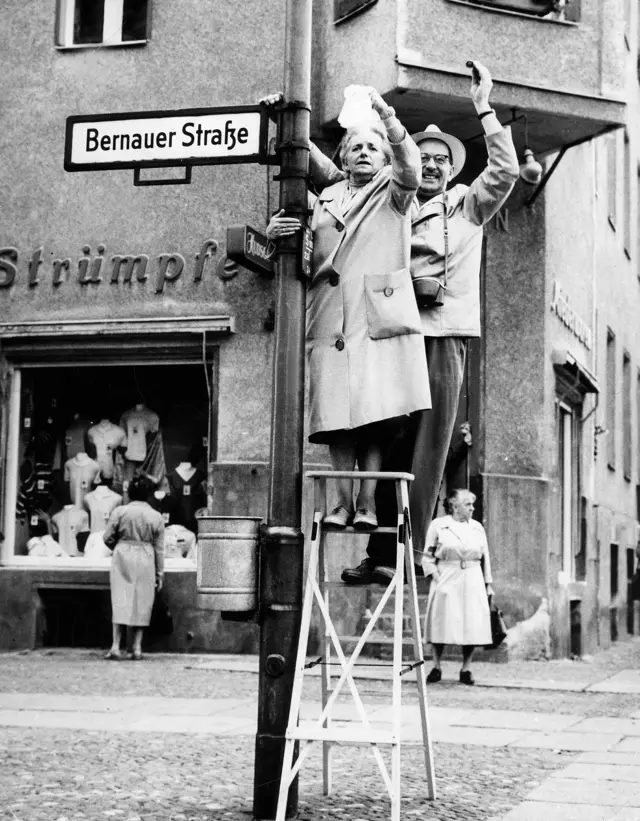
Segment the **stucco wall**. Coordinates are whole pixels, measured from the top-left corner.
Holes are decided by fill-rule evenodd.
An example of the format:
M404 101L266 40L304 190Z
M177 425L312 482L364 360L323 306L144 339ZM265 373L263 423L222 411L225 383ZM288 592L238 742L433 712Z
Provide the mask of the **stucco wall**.
M493 75L498 80L540 87L549 90L560 90L606 96L620 91L623 75L622 47L623 43L622 4L613 0L581 0L581 20L578 26L561 25L522 15L494 13L481 6L451 2L447 0L407 0L397 5L407 7L406 16L411 23L404 27L403 46L425 56L431 65L460 71L467 59L490 59ZM599 60L599 44L602 37L606 60Z

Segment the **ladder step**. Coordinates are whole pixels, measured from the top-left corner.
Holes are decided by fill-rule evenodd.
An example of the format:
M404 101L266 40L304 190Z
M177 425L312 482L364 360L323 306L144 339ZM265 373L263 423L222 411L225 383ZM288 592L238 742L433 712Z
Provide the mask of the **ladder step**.
M365 644L393 645L394 641L393 637L383 636L379 637L371 636L365 641ZM339 636L341 644L346 643L356 643L361 640L361 636ZM411 638L402 638L402 645L413 645L415 639Z
M307 726L303 724L286 732L286 739L318 741L327 741L348 744L397 744L401 740L392 734L392 730L368 730L363 727L342 727L330 726L325 728L314 725Z
M370 536L374 534L385 533L397 534L397 527L378 527L374 529L365 530L361 529L357 529L352 526L348 526L343 528L328 524L324 524L323 521L322 526L323 531L327 533L349 534L353 534L365 536Z

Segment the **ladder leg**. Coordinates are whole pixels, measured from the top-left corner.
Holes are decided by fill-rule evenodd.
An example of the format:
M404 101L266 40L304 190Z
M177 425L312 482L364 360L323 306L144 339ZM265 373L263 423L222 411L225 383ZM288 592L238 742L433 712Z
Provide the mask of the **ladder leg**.
M398 505L396 548L396 585L395 590L393 659L392 672L392 713L393 739L391 747L391 788L390 792L391 806L391 821L400 821L401 783L401 742L402 708L401 702L402 690L403 625L404 605L403 572L405 551L404 516L400 501L400 494L396 483L396 494Z
M287 801L290 784L292 779L290 778L293 762L293 758L295 743L295 739L287 739L285 745L277 807L276 816L276 821L285 821Z
M405 570L408 581L409 603L409 608L412 625L413 647L416 660L424 658L424 648L422 640L416 578L414 561L412 536L409 521L409 516L406 516L407 524L405 528ZM435 800L436 796L435 774L428 719L427 694L424 663L415 669L419 700L428 792L428 800ZM400 498L403 511L408 509L409 495L406 481L400 481Z
M326 708L331 693L331 644L329 631L325 621L321 634L320 647L323 664L321 668L321 679L322 711ZM327 584L327 572L325 542L325 534L323 533L319 541L319 556L318 579L320 591L329 613L330 596ZM323 795L329 795L332 791L332 760L333 744L328 741L322 741L323 770ZM323 722L323 727L328 728L331 724L330 710Z
M303 683L313 602L313 585L318 569L319 546L323 537L322 526L323 510L315 510L314 514L309 559L301 617L301 622L296 662L287 729L287 734L295 729L298 724ZM276 821L284 821L289 786L290 786L294 747L294 739L287 738L285 745L279 792L277 816Z

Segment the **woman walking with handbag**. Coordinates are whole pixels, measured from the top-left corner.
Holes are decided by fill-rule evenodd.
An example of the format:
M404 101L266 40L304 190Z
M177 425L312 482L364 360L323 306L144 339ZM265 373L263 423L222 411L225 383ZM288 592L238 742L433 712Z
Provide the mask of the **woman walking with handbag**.
M425 638L432 644L434 666L426 678L428 683L441 681L441 659L445 644L462 646L463 661L460 673L460 682L467 685L475 684L470 668L474 647L492 645L492 635L489 599L493 594L490 560L486 536L483 526L471 518L476 497L469 490L455 490L448 500L451 514L433 520L427 534L423 566L425 576L432 576L425 623Z

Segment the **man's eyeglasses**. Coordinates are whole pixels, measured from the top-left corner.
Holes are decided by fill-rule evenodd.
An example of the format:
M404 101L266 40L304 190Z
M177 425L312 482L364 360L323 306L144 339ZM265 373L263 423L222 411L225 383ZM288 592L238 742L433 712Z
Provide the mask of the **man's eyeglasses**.
M423 167L427 165L431 159L438 166L444 166L450 162L449 156L442 154L431 155L427 154L421 154L421 162Z

